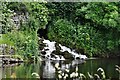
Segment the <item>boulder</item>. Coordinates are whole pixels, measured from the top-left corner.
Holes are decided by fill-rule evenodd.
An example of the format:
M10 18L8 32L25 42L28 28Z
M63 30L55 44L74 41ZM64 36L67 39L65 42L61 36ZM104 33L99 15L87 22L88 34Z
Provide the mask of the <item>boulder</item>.
M71 54L67 51L63 52L58 51L54 51L51 53L57 55L61 55L66 59L74 59L73 55Z
M42 39L40 39L38 43L39 43L39 49L42 50L45 46L46 48L46 44L44 44Z

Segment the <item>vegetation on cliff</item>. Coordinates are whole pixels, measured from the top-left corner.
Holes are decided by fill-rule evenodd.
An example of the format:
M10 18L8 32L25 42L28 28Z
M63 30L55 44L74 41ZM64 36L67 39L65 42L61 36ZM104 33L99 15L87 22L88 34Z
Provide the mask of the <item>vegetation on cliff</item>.
M0 44L6 44L9 46L14 46L16 55L17 54L19 54L25 58L28 58L32 56L37 56L39 51L38 49L39 43L38 45L38 40L37 31L42 28L45 29L47 26L48 33L46 33L48 37L48 39L56 41L71 48L73 48L77 51L92 57L93 56L105 57L114 56L119 56L120 50L120 36L119 38L120 32L120 23L119 16L120 18L119 10L120 12L119 7L120 3L118 2L103 2L93 3L95 2L89 3L85 2L75 3L41 3L33 2L29 3L15 2L2 2L1 10L2 12L1 22L2 28L0 32L2 36L0 39Z

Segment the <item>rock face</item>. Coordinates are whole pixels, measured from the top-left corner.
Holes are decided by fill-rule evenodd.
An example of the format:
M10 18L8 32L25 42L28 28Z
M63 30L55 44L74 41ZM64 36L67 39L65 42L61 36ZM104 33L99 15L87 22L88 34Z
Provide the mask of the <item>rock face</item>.
M29 15L26 11L26 13L20 12L14 12L14 15L12 17L13 23L14 21L15 27L16 29L20 29L20 26L21 22L24 23L28 20Z
M40 48L39 46L40 51L40 55L41 55L43 59L59 60L72 59L84 59L88 58L84 55L82 55L78 53L74 50L70 50L72 49L65 47L67 46L62 46L62 45L55 42L56 41L51 41L39 38L40 42Z
M2 54L7 54L5 55L9 54L12 55L10 54L15 54L15 50L14 46L10 46L6 44L0 44L0 54L1 52L0 56Z

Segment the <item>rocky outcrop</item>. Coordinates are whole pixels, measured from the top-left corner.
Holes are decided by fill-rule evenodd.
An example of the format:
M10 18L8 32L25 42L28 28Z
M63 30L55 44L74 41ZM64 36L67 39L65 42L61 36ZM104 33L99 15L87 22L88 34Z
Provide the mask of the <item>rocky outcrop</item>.
M26 11L26 13L20 12L14 12L14 15L12 17L13 23L14 21L15 27L16 29L20 29L21 22L22 24L26 23L29 17L29 15Z
M15 57L15 50L14 46L10 46L6 44L1 44L0 47L0 62L5 63L3 64L7 64L16 63L23 62L23 59L18 57Z
M0 47L0 53L3 54L11 54L9 55L14 54L15 54L15 50L14 46L10 46L6 44L1 44Z
M62 52L56 51L54 51L51 53L57 55L62 56L66 59L74 59L74 58L68 51Z

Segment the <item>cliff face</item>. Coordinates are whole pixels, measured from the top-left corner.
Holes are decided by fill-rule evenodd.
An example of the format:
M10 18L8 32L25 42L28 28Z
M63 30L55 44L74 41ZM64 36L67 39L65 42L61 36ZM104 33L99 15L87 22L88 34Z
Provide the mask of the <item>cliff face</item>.
M14 15L11 17L15 25L16 30L17 29L21 29L20 28L21 25L26 23L28 20L29 16L28 12L24 13L20 12L14 12Z

